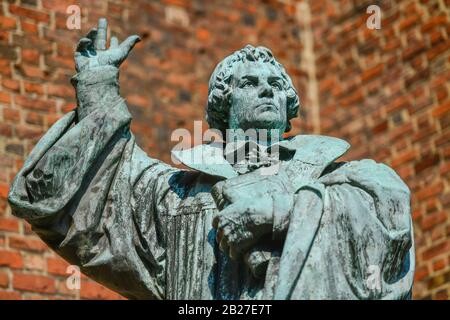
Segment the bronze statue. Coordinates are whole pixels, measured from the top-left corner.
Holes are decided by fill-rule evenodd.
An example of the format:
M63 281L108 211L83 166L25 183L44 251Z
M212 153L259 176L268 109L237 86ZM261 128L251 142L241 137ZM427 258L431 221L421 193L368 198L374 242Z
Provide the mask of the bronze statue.
M414 270L414 251L409 189L391 168L370 160L335 162L349 149L349 144L341 139L316 135L301 135L286 139L275 139L291 129L290 120L298 115L299 99L289 76L267 48L247 46L224 59L216 68L210 79L207 109L207 120L211 128L224 133L230 128L239 132L254 129L259 133L269 129L266 144L237 134L232 142L223 144L212 143L173 153L190 169L181 170L151 158L138 147L130 130L131 117L125 101L119 94L119 67L140 37L133 35L120 44L114 36L106 49L106 20L100 19L98 29L92 29L78 44L75 55L77 73L72 79L79 105L53 125L34 148L11 186L9 200L15 215L26 219L41 238L60 255L72 264L79 265L85 274L128 298L147 299L410 299ZM228 155L243 151L243 161L227 161ZM198 152L204 161L195 161Z

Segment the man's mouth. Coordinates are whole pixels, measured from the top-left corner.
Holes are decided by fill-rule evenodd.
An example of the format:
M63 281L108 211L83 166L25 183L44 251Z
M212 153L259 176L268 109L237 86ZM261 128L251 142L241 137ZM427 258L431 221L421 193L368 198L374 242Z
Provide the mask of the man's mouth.
M268 111L274 111L278 110L278 108L275 104L267 102L268 103L262 103L258 105L257 106L255 109L257 111L263 112Z

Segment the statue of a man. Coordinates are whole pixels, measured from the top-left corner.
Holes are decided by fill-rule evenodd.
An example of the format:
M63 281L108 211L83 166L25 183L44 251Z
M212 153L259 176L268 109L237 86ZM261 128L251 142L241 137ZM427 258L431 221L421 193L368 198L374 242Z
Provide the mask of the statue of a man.
M25 218L44 241L71 264L79 265L85 274L128 298L149 299L400 299L410 298L414 269L414 252L409 189L391 168L370 160L334 162L349 149L348 143L336 138L314 135L300 135L274 143L269 137L265 145L237 135L235 142L219 147L215 142L178 152L177 156L190 170L182 170L148 157L136 144L130 129L131 117L125 101L119 94L118 69L140 37L133 35L120 44L115 36L111 38L110 47L106 48L106 20L100 19L98 29L92 29L78 44L75 55L77 73L72 79L79 106L52 126L35 147L11 186L9 199L14 215ZM216 68L209 82L207 120L211 128L224 132L228 129L271 130L279 135L290 130L290 120L298 115L299 99L290 78L267 48L247 46L223 60ZM250 152L244 151L244 160L237 163L227 161L225 155L248 149L269 161L248 161ZM272 149L277 149L277 161L270 162ZM199 151L206 162L192 161ZM274 166L278 166L273 174L261 174Z

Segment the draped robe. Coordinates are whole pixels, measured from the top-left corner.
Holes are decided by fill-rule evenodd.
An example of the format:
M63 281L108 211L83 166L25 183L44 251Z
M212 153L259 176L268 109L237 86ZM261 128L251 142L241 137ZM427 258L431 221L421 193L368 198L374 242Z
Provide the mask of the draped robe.
M86 275L129 298L140 299L402 299L410 297L414 271L414 249L409 190L392 169L370 160L335 163L350 147L344 140L324 136L302 135L280 142L280 147L293 151L293 158L282 163L280 170L287 170L295 186L294 201L286 223L286 237L279 251L270 258L265 277L255 278L242 260L232 261L218 247L215 241L216 231L211 224L213 216L218 211L210 190L220 180L232 178L239 175L212 145L203 145L178 153L177 157L190 169L178 169L146 155L137 145L129 127L131 119L124 99L105 99L92 97L91 109L84 118L77 119L75 111L70 112L53 125L34 148L12 184L8 198L14 214L27 220L36 232L49 246L70 263L78 265ZM358 179L345 180L347 170L361 172ZM77 88L80 108L83 100L81 89ZM195 161L198 153L209 161ZM78 76L89 85L90 76ZM378 285L371 285L373 279L379 281Z

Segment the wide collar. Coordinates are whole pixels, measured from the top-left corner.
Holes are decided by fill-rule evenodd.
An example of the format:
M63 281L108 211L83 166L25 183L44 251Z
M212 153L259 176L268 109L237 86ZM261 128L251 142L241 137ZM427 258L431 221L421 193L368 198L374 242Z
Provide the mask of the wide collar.
M317 135L299 135L282 141L276 144L281 148L285 148L295 153L291 161L295 160L315 166L325 167L346 153L350 147L349 143L341 139L333 137ZM229 162L224 157L222 143L212 143L197 146L190 149L178 151L172 151L173 156L182 163L190 168L203 173L224 178L231 178L239 175Z

